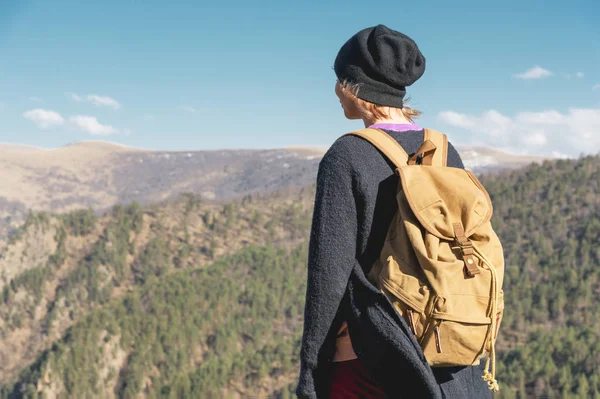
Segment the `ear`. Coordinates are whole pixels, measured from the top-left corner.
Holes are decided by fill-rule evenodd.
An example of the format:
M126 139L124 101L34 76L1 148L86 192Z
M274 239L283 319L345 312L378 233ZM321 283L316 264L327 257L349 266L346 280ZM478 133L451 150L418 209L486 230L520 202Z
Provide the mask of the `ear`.
M358 119L362 119L362 115L355 100L351 97L346 94L341 88L340 84L336 82L335 91L338 97L342 106L346 118L351 120Z

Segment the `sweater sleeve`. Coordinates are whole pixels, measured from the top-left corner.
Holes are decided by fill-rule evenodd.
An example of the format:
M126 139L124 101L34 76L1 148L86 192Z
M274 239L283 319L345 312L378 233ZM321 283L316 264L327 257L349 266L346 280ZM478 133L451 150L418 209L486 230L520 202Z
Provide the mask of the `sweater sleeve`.
M344 294L356 257L357 225L357 215L355 195L355 178L353 169L339 152L331 151L321 160L317 176L315 203L309 245L307 286L304 316L304 326L300 356L301 366L297 395L301 398L316 398L314 376L320 352L331 327Z
M465 168L462 160L459 154L454 146L449 141L448 145L447 164L447 165L453 167L464 169Z

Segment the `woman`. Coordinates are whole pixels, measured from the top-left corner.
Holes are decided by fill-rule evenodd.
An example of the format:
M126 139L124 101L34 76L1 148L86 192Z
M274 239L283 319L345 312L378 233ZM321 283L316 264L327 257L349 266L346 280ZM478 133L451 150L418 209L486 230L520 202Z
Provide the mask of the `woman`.
M319 166L315 204L310 240L307 290L301 354L301 368L297 394L300 398L392 398L403 397L426 398L473 398L492 397L483 379L480 367L449 368L432 370L407 325L383 295L367 280L366 275L381 251L389 225L397 209L396 194L398 181L392 163L372 145L360 137L347 135L338 139L325 154ZM347 119L363 121L365 127L380 128L397 140L409 155L414 153L423 142L424 130L412 121L421 113L409 108L404 100L406 89L420 78L425 70L425 58L414 41L407 36L382 25L359 31L341 47L333 66L337 77L335 90ZM454 147L449 143L448 166L464 168L462 162Z

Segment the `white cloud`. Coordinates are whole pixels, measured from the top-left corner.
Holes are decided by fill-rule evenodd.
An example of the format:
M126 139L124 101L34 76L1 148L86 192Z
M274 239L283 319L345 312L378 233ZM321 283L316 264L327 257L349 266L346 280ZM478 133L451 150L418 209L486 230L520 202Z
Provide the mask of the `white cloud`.
M51 110L39 109L33 109L22 114L27 119L35 123L39 128L44 129L63 124L65 120L60 114L56 112Z
M578 78L580 79L584 77L584 73L582 72L578 72L574 74L567 74L564 76L568 79L574 78Z
M69 118L69 121L80 129L89 133L93 135L108 135L113 134L118 132L118 130L109 125L103 125L98 121L96 117L83 115L77 115Z
M124 130L123 128L123 133L127 136L131 135L132 133L133 135L133 131L131 129L127 128L125 128Z
M145 120L153 120L155 119L154 115L150 114L145 114L144 117Z
M83 98L78 95L74 93L66 93L66 95L74 101L77 102L83 102L84 100Z
M35 102L43 103L44 102L43 99L42 99L38 97L32 96L28 98L30 99L28 100Z
M87 101L95 105L100 106L107 106L112 108L116 110L120 108L120 106L119 102L112 98L111 97L95 95L88 95L87 97Z
M482 117L482 122L487 128L488 134L492 137L502 137L506 131L506 130L510 128L511 122L510 118L503 115L499 112L495 110L489 110L484 113Z
M191 106L187 105L182 105L184 106L180 106L179 108L185 111L192 113L196 113L197 111L197 109Z
M539 66L536 66L532 68L523 73L518 74L514 75L515 78L528 80L531 79L539 79L551 76L554 74L552 72L543 68Z
M551 155L555 153L566 154L570 156L577 156L581 153L598 153L600 149L600 108L570 108L565 112L554 110L546 110L539 112L521 112L512 117L506 116L495 110L487 111L478 116L461 114L451 111L442 112L437 116L440 120L448 125L463 129L467 133L469 144L474 145L484 145L525 154ZM460 115L459 119L448 115Z
M473 122L467 115L461 114L451 111L447 111L439 113L439 118L446 123L458 127L469 128L473 127Z
M543 131L536 131L538 132L533 132L529 135L526 135L526 136L522 138L523 142L529 146L534 147L538 147L547 144L548 140L547 136L546 135Z
M118 133L119 130L110 125L101 124L95 116L77 115L69 117L68 121L60 114L54 111L38 108L23 113L23 116L27 119L35 123L40 129L46 129L51 127L64 125L74 127L93 135L108 135ZM132 133L131 129L124 129L123 133L127 135L133 134Z
M519 120L524 123L533 124L554 125L559 124L564 122L565 116L559 112L555 110L547 110L549 111L535 112L521 112L519 115Z
M600 83L595 85L592 87L592 90L600 90Z
M121 106L119 102L113 98L106 96L102 96L94 94L91 94L84 98L75 93L66 93L67 96L76 102L88 102L93 104L97 106L105 106L110 107L116 110L120 108Z

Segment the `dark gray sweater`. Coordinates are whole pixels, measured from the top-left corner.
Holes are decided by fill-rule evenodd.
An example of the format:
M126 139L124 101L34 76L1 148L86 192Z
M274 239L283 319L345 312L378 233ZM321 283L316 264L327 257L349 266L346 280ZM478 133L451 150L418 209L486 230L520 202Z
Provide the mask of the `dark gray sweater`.
M391 398L409 397L418 398L491 398L491 394L482 378L484 366L440 369L432 370L427 363L422 351L405 322L394 309L389 301L366 278L366 274L379 255L390 223L397 209L396 198L398 178L394 173L395 167L371 144L357 136L346 136L337 140L326 153L319 165L315 203L309 246L308 277L301 355L301 367L296 396L303 398L320 398L325 396L330 361L334 353L336 334L344 320L348 322L353 348L370 372ZM414 153L423 141L423 130L398 131L385 130L399 142L408 154ZM449 143L448 166L464 168L463 164L455 148Z

